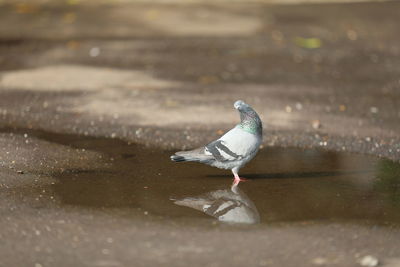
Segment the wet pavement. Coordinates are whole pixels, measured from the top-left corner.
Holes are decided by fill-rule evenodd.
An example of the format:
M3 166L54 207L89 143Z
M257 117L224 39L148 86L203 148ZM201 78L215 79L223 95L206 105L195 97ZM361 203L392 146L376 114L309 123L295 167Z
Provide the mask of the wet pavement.
M398 22L400 7L399 2L367 3L270 5L258 2L246 3L151 3L118 1L96 4L86 1L35 1L20 3L0 0L0 215L0 266L257 266L359 266L377 257L380 266L400 266L400 166L400 142L399 47ZM232 106L236 99L244 99L258 111L265 125L263 146L256 158L240 172L248 181L232 187L232 178L229 172L191 163L179 164L169 161L169 155L177 150L196 147L212 140L237 123L238 115Z
M400 164L388 160L357 154L286 148L262 149L254 160L243 169L242 175L249 180L232 187L232 178L229 172L194 163L174 163L168 158L172 152L114 139L55 133L26 129L1 129L2 140L9 145L3 146L2 159L5 165L1 173L2 228L1 238L6 241L0 250L2 266L36 264L43 265L125 266L140 260L138 266L154 264L185 266L189 264L230 265L282 265L293 266L295 258L302 257L305 266L323 261L327 265L354 266L366 255L372 254L388 262L397 262L400 219L399 179ZM19 152L18 161L14 161L13 147ZM15 251L28 257L14 258ZM238 246L227 245L228 240L238 242ZM225 259L227 254L236 254L233 258ZM205 253L211 258L200 259ZM243 245L249 252L243 253ZM33 150L35 155L29 159Z

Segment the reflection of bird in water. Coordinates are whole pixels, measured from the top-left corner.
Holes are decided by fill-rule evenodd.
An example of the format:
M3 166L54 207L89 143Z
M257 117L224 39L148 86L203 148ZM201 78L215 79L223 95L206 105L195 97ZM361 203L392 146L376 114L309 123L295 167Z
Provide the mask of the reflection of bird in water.
M241 122L217 140L212 142L207 145L191 151L180 151L171 156L171 160L178 162L190 161L202 163L223 169L231 169L232 173L234 174L235 182L239 182L240 178L238 174L240 168L242 167L254 157L258 151L262 140L262 123L257 113L247 104L240 100L234 102L234 106L240 113Z
M252 224L259 223L260 219L258 211L254 204L243 191L239 189L238 184L234 183L230 189L212 191L196 197L189 197L174 201L175 204L192 208L203 212L218 219L220 221L224 222L245 223Z

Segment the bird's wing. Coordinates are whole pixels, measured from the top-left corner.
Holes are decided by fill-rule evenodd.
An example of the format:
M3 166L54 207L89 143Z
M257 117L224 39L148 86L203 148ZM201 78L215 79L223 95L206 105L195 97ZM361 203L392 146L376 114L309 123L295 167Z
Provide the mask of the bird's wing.
M212 155L216 160L221 162L239 160L247 156L257 150L260 144L260 140L254 135L245 131L238 127L235 127L229 131L219 139L212 142L205 146L205 151L203 152L207 155Z

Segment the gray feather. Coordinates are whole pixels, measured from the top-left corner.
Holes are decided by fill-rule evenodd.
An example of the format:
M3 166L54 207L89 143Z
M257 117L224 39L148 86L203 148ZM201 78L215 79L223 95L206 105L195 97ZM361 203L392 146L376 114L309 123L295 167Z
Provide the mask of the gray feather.
M230 156L235 159L238 159L240 156L233 152L227 147L223 144L222 145L222 140L217 140L212 142L206 146L206 150L212 154L217 161L221 161L222 162L226 161L231 160L224 157L221 154L220 150L224 152Z

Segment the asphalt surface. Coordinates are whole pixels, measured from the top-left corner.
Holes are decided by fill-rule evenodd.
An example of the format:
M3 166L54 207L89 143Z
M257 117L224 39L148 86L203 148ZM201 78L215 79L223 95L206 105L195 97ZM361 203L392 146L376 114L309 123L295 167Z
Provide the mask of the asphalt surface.
M259 112L265 126L263 147L295 147L359 153L400 161L400 54L398 22L400 2L331 4L271 5L258 3L158 4L119 2L98 5L85 1L62 2L0 3L0 85L1 169L0 174L1 224L0 266L148 266L152 265L177 266L311 266L358 266L364 256L371 255L378 258L382 266L400 266L400 253L398 243L400 232L397 227L345 223L305 222L245 227L220 225L210 220L191 221L148 219L138 210L106 210L68 205L41 191L56 182L55 174L68 170L104 170L112 160L95 149L85 149L54 138L31 135L30 129L42 130L45 136L62 135L110 138L124 142L146 145L151 150L192 148L212 140L237 123L238 117L232 106L235 100L242 99L249 103Z

